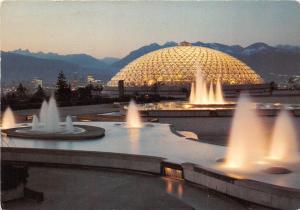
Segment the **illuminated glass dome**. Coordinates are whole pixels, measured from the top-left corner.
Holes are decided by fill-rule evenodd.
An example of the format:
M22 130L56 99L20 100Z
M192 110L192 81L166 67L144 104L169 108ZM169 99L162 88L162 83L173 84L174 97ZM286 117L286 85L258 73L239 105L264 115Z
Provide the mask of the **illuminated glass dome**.
M239 60L225 53L215 50L203 47L193 46L187 42L183 42L179 46L161 49L149 53L138 58L127 65L122 69L108 82L108 86L118 86L118 81L123 80L126 87L152 86L156 83L160 85L174 86L190 84L193 80L197 69L200 68L206 81L216 83L219 78L223 84L259 84L263 83L263 79L248 66Z

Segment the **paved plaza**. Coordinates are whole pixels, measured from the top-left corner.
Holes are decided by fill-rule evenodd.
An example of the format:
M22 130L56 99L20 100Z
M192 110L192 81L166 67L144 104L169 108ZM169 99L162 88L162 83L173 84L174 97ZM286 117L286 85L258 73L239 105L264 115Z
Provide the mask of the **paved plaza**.
M240 201L218 193L213 192L207 189L187 183L183 181L178 181L145 174L137 174L115 171L87 170L60 168L31 167L29 170L29 178L27 186L35 191L44 191L44 201L40 203L32 200L24 199L8 203L7 209L12 210L45 210L64 209L81 210L85 209L94 210L142 210L191 210L195 209L204 210L213 210L217 209L224 210L245 210L249 209L258 210L266 210L266 208Z

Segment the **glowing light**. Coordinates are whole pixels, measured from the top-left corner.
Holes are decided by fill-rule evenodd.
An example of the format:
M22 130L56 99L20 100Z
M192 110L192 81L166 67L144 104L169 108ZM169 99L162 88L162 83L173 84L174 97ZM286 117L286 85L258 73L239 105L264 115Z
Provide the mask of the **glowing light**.
M90 122L92 120L85 119L80 120L83 122Z
M164 167L164 172L167 177L169 177L177 179L181 179L183 178L182 176L182 172L181 170L173 169L168 167Z

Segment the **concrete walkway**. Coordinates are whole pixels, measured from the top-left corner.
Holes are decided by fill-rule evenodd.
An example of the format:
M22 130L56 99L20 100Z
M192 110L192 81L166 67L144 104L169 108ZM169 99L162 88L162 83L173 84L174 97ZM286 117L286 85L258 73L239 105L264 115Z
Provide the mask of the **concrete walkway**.
M226 196L193 186L183 181L177 181L144 174L131 174L123 172L95 170L87 170L60 168L31 167L29 170L29 178L27 186L32 189L38 191L43 191L45 200L40 203L26 199L19 200L8 203L6 208L12 210L96 210L110 210L114 209L131 210L156 210L160 209L165 210L189 210L193 209L206 210L226 210L236 210L257 209L261 210L265 208L254 205L249 205Z

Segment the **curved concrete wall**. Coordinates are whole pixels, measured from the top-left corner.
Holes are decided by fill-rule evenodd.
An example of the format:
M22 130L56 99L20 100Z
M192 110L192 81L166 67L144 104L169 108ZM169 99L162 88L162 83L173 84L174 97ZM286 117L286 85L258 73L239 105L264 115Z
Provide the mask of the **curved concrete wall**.
M123 169L144 172L160 175L162 172L161 167L168 162L164 158L149 156L122 154L116 153L96 152L78 151L56 150L42 149L22 148L2 147L1 150L2 161L22 162L29 163L61 164L81 166L90 166ZM201 185L222 193L244 200L270 207L287 210L292 209L294 210L300 208L300 190L277 186L252 180L234 178L215 170L205 168L191 163L185 163L178 166L183 169L184 179L193 183Z

